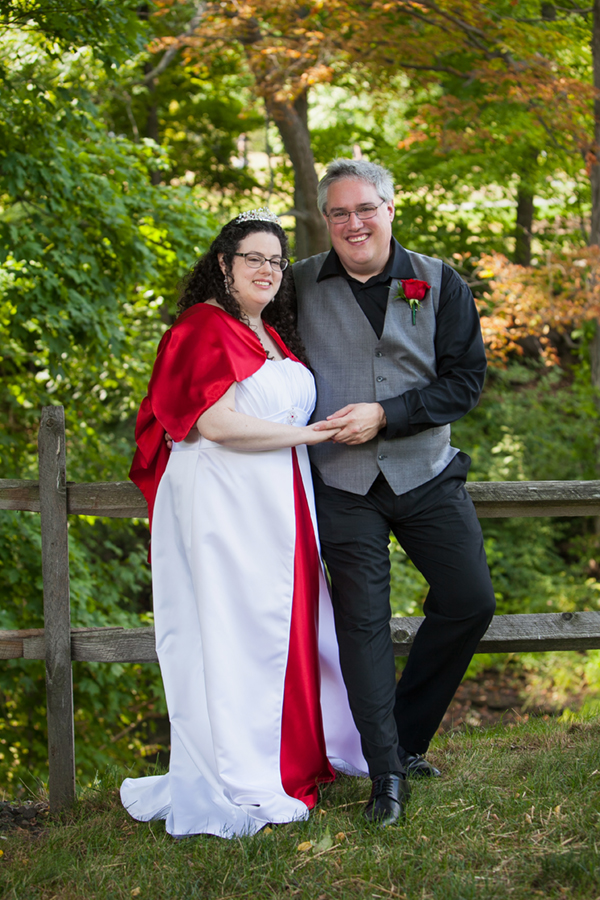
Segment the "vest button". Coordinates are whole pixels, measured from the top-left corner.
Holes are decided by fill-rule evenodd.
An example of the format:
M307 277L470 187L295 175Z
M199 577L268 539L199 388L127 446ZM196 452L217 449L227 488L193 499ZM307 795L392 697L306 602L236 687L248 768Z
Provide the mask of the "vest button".
M375 355L378 359L379 358L383 357L383 353L380 351L376 351Z
M386 380L386 378L382 376L377 376L376 381L378 382L382 382Z
M379 454L378 457L379 460L385 460L387 457L387 455L383 454Z

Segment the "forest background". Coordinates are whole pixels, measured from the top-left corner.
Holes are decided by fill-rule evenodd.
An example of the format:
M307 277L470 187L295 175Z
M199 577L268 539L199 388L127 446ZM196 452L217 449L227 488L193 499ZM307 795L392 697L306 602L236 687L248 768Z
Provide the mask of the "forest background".
M600 346L599 258L600 216L600 4L527 0L385 0L222 2L99 0L0 0L0 440L3 478L37 478L36 446L40 407L56 402L66 406L69 480L126 480L132 452L135 416L146 387L159 337L174 319L178 282L224 222L243 210L267 204L282 216L297 259L328 248L326 234L315 204L317 176L334 156L361 156L390 167L398 188L394 234L406 247L450 261L472 287L479 306L491 366L481 405L453 428L454 442L472 455L472 480L559 480L600 478ZM591 519L496 519L482 522L500 613L594 610L600 608L600 524ZM111 761L143 771L165 747L164 700L157 666L74 664L78 776L86 784ZM152 622L146 522L79 517L70 521L72 625L138 625ZM45 697L43 663L12 661L0 669L0 785L10 790L46 777ZM0 518L0 630L43 625L39 516L3 511ZM471 668L516 666L526 677L528 703L543 690L565 714L577 704L597 713L600 696L600 650L585 653L476 657ZM399 547L393 544L393 613L418 615L427 587Z

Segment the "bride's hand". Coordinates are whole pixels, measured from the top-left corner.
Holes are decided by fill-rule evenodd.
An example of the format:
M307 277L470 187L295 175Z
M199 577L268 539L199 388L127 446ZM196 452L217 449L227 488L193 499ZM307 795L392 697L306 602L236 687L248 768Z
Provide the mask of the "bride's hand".
M341 429L340 426L333 425L332 423L325 420L304 427L305 437L304 443L310 446L331 440ZM320 430L316 430L316 425L320 426Z

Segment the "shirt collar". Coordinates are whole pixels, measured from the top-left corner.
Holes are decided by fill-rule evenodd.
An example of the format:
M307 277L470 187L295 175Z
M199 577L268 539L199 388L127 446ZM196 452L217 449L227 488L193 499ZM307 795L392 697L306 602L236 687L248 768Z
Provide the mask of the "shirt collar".
M408 252L400 245L396 239L392 237L390 256L383 271L377 276L373 276L373 281L386 281L390 279L407 279L416 277ZM325 259L316 279L317 283L327 278L337 276L343 277L347 280L351 278L342 264L336 251L332 248Z

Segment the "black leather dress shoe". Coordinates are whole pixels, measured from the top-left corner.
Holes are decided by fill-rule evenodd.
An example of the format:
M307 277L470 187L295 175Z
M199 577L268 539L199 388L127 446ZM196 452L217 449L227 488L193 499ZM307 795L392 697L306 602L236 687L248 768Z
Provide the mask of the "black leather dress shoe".
M374 778L370 798L364 810L364 815L367 820L383 827L396 824L404 813L404 805L409 796L409 787L405 777L395 773L386 773Z
M399 746L398 755L400 760L408 775L419 777L441 777L441 772L421 755L409 753Z

